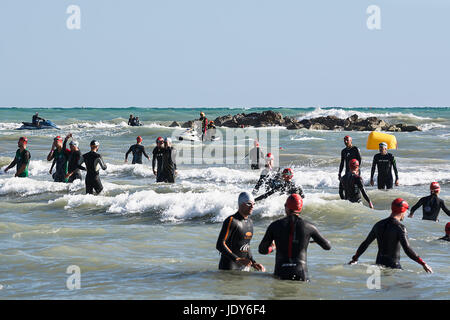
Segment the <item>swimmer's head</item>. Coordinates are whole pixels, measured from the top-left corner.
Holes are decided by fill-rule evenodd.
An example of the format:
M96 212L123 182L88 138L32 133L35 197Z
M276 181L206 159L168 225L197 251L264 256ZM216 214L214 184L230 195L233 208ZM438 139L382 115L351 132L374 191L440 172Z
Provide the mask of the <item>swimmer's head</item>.
M282 173L282 176L285 181L289 181L292 180L294 174L292 169L290 168L285 168Z
M302 211L303 204L303 200L300 195L296 194L291 194L287 199L285 203L285 210L287 214L293 214L291 213L298 214Z
M387 147L388 147L387 143L383 142L382 141L379 145L379 149L380 153L385 154L387 153Z
M92 140L90 144L91 150L98 150L100 144L99 143L97 140Z
M347 147L351 146L352 144L352 139L351 137L347 135L347 136L344 137L344 142Z
M140 136L139 136L136 138L137 142L137 143L141 143L143 140L144 139Z
M430 189L431 193L438 194L440 191L440 186L438 182L432 182L430 185Z
M69 144L72 150L72 148L78 148L79 145L78 141L74 140L72 140Z
M353 170L357 169L359 166L359 161L356 159L352 159L351 161L350 159L349 166L351 170Z
M391 205L392 214L397 215L401 215L401 220L403 220L404 215L407 210L409 209L409 205L408 204L405 200L401 198L398 198L394 200Z
M21 147L22 145L25 146L27 145L28 139L25 137L20 137L18 142L18 146Z
M242 215L247 216L251 214L252 213L255 202L253 195L251 193L244 191L239 194L238 201L239 211Z

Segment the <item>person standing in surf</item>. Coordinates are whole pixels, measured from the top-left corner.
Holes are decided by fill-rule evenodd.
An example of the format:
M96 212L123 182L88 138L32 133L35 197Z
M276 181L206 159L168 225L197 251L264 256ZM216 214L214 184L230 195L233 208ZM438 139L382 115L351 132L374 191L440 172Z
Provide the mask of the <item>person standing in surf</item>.
M247 270L251 267L259 271L265 271L263 265L256 263L250 249L250 242L253 236L253 222L250 216L252 214L255 203L253 196L248 192L240 192L238 199L238 212L226 218L223 224L216 244L216 248L221 254L219 265L220 270Z
M162 182L171 183L175 183L175 179L177 172L176 159L176 155L177 151L172 145L172 139L167 136L164 140L164 151L162 157Z
M125 155L125 163L127 163L128 156L131 151L133 154L132 164L142 164L142 155L144 155L149 161L150 159L146 152L145 153L145 148L142 144L143 140L141 136L136 137L137 143L131 146Z
M274 276L282 280L287 280L308 281L307 256L307 249L311 238L326 251L331 249L330 242L323 237L315 226L309 222L300 218L299 214L301 213L303 205L303 199L297 194L291 194L285 202L285 209L286 217L271 223L268 228L258 248L259 253L264 255L269 254L276 249L276 259Z
M71 151L65 149L66 143L63 148L63 140L61 136L55 137L50 151L47 157L47 161L53 161L49 172L52 176L55 182L67 182L68 180L66 176L68 172L68 159ZM52 175L53 168L56 164L56 171Z
M362 162L361 159L360 149L355 146L353 146L351 137L347 135L347 136L344 137L344 142L346 146L346 148L342 149L341 154L341 159L338 176L338 179L341 180L341 175L345 165L345 174L347 174L350 170L349 162L353 159L357 159L360 166ZM360 168L358 168L358 175L360 175Z
M447 208L443 199L439 198L440 190L440 186L438 182L432 182L430 185L430 195L422 198L413 206L408 217L412 218L416 210L421 206L423 207L423 220L438 221L438 217L441 209L450 217L450 210Z
M99 148L99 142L96 140L92 140L90 144L91 151L83 155L80 159L78 165L85 163L87 172L85 180L87 194L93 194L94 189L98 195L103 189L103 186L100 179L99 174L100 168L106 171L107 167L103 160L101 154L97 153Z
M80 150L78 141L71 139L73 140L69 143L70 149L68 160L68 168L67 173L65 177L68 183L73 183L76 179L82 180L81 171L79 170L86 170L86 168L78 165L79 162L82 155ZM72 134L70 132L64 140L63 149L66 150L66 145L69 138L72 138Z
M401 246L409 258L415 261L421 265L427 273L433 273L432 269L418 256L410 246L407 235L407 231L404 225L400 223L404 218L405 214L409 207L408 203L401 198L396 198L391 205L391 216L380 221L375 224L364 242L362 242L349 264L356 264L359 258L376 238L378 246L378 252L375 264L394 269L402 269L400 262L400 246Z
M395 157L390 153L387 152L387 143L383 142L379 144L380 153L376 154L373 159L371 174L370 184L374 187L374 179L373 179L376 168L378 169L378 173L377 184L378 189L393 189L393 182L392 169L393 169L396 177L395 181L395 185L398 186L399 184L399 180Z
M260 147L258 140L255 140L254 143L254 147L249 151L249 155L251 164L251 168L252 170L256 170L260 169L260 166L261 164L264 160L264 154Z
M373 205L364 188L363 181L359 174L359 163L356 159L352 159L349 165L350 171L345 174L340 180L339 189L339 195L342 200L348 200L354 203L361 202L361 193L372 209L374 208Z
M152 155L153 153L152 162L152 168L153 172L156 177L156 182L163 182L163 175L162 166L164 151L164 140L161 136L156 139L156 146L153 150Z
M16 165L16 170L15 177L28 177L28 167L30 162L31 156L30 152L27 150L27 146L28 140L26 137L20 137L18 143L18 148L19 148L16 152L16 154L14 160L8 166L4 171L5 173L10 169Z

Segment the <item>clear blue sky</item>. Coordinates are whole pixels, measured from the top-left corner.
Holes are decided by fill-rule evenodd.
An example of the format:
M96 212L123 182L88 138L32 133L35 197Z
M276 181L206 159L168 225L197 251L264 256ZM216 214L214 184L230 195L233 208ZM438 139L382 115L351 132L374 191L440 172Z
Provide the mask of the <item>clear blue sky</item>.
M307 1L293 0L80 0L1 0L0 5L0 106L420 106L449 106L450 96L448 80L450 75L450 1L385 0L381 1L351 0ZM371 31L366 28L366 9L371 3L381 7L381 31ZM66 9L71 3L81 7L81 30L71 31L66 28Z

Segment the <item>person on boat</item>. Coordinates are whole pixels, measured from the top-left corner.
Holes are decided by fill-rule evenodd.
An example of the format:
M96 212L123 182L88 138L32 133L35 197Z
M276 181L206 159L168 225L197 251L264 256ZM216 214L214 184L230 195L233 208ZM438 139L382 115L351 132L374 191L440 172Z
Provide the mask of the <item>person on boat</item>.
M344 168L345 166L345 174L346 174L350 171L349 162L353 159L359 160L358 161L361 166L362 161L361 160L361 156L359 148L355 146L353 146L352 141L352 137L348 136L344 136L344 143L346 146L341 152L341 161L340 163L338 176L339 180L341 179L341 175ZM360 174L360 169L358 172L359 176Z
M308 281L307 256L307 250L311 239L325 250L331 250L330 242L322 236L316 226L305 220L299 216L302 210L303 204L302 198L297 194L292 194L287 199L285 203L285 209L286 217L275 221L270 224L258 248L259 253L264 255L269 254L276 249L275 265L274 276L282 280L287 280Z
M268 180L269 191L255 198L255 201L259 201L267 198L273 194L278 192L281 194L300 194L301 198L305 198L303 190L301 186L297 185L292 181L294 174L292 168L287 168L283 170L281 177L277 176L272 179Z
M16 152L14 160L6 167L4 171L5 173L10 169L15 166L16 166L16 170L15 177L28 177L28 167L30 162L31 156L30 152L27 150L27 146L28 140L26 137L20 137L18 143L18 149Z
M423 206L423 220L438 221L438 217L441 209L450 217L450 210L447 208L443 199L438 197L441 191L440 186L438 182L432 182L430 185L430 195L422 198L413 206L408 217L412 218L415 212L419 207Z
M417 255L411 247L408 240L407 231L405 227L401 222L404 218L405 214L409 207L408 203L401 198L396 198L391 205L391 215L387 218L380 221L375 224L366 239L361 244L349 264L355 264L359 258L376 238L378 246L378 252L376 260L376 264L386 267L396 269L402 269L400 262L400 247L402 247L407 256L421 265L427 273L433 273L432 268L426 264L424 260Z
M392 173L393 168L396 177L395 181L395 185L398 186L399 184L399 180L395 157L390 153L387 152L387 143L383 142L379 144L379 148L380 152L374 156L372 166L370 183L373 187L374 181L373 177L376 169L378 169L378 173L377 184L378 189L392 189L394 183Z
M351 170L345 174L340 180L339 189L339 194L341 199L349 200L351 202L361 202L361 193L364 198L369 204L369 205L373 210L373 205L364 188L363 181L359 174L359 163L357 159L352 159L349 165Z
M251 267L259 271L266 271L262 264L256 263L256 262L250 249L250 243L253 236L253 222L250 217L253 211L255 201L251 193L247 192L240 192L238 199L238 212L226 218L222 225L222 227L217 240L216 248L221 254L219 265L219 270L247 270Z
M133 154L132 164L142 164L142 155L144 155L149 161L150 159L146 152L145 151L145 147L142 145L143 139L141 136L136 137L137 143L131 146L125 155L125 164L127 161L129 153Z
M32 122L33 126L40 127L41 125L40 120L43 121L45 121L45 119L40 117L39 116L38 112L36 112L35 115L32 116Z

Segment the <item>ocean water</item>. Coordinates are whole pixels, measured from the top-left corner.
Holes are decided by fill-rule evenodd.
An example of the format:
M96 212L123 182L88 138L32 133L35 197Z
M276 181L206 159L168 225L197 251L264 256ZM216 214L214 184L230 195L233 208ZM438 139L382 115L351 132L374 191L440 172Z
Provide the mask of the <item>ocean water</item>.
M281 128L247 129L249 136L231 140L225 139L200 146L176 140L177 131L168 127L172 121L185 121L197 118L200 111L205 111L209 120L221 115L264 111L268 108L0 108L0 290L0 298L9 299L450 299L449 243L435 240L444 235L444 226L450 219L442 211L439 222L422 221L420 208L412 219L406 217L403 222L407 227L412 247L435 271L428 275L402 252L402 270L381 269L381 288L368 289L368 269L375 261L377 245L374 241L357 265L346 265L375 222L388 216L391 201L398 196L405 198L411 206L421 197L428 194L430 181L439 181L442 188L441 197L450 205L450 108L296 108L280 107L276 111L299 119L330 115L345 118L355 113L362 117L377 116L392 124L399 122L421 126L423 132L395 133L400 149L389 151L397 157L401 185L389 191L380 191L368 184L372 158L376 151L365 149L368 132L311 131L305 129L292 131ZM216 145L222 146L228 158L243 159L237 156L252 145L252 137L273 136L278 138L262 145L264 151L277 153L277 164L283 168L289 166L294 169L294 180L303 186L306 196L302 217L314 223L331 243L332 249L326 252L313 243L308 248L308 264L311 281L306 283L280 281L273 278L274 254L265 256L258 254L257 247L268 225L273 221L284 216L283 206L286 196L275 195L256 205L252 217L255 227L251 246L255 259L266 267L267 272L226 272L218 270L219 254L214 247L224 218L236 212L238 194L243 190L251 190L258 179L260 172L250 170L245 163L208 163L208 153L204 154L202 163L179 163L176 184L156 184L151 168L151 162L144 159L144 165L124 164L124 154L138 135L142 136L148 153L153 149L155 138L159 136L174 136L176 148L201 150ZM70 133L79 141L81 152L87 152L89 142L95 138L101 142L100 151L109 168L100 175L105 188L100 196L84 195L84 181L72 185L52 182L46 157L54 136ZM362 175L376 210L370 210L366 204L352 204L339 199L337 173L345 134L350 134L362 153ZM13 159L19 137L24 135L29 138L28 149L31 153L30 176L24 179L14 178L14 168L6 174L2 171ZM30 121L34 111L56 123L62 130L15 130L24 121ZM81 272L80 289L68 290L68 266L78 266ZM143 127L128 127L127 121L129 114L139 115ZM218 132L225 133L225 128L218 128Z

